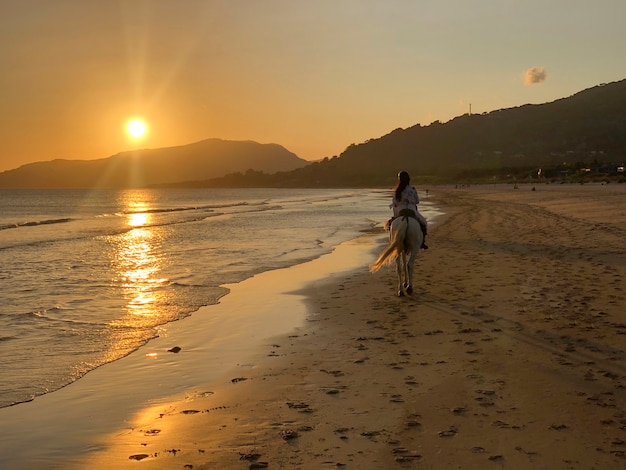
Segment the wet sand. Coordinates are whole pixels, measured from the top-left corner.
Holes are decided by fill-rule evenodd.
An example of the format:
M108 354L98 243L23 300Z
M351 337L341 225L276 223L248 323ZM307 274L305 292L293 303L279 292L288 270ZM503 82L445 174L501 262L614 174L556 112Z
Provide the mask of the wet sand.
M89 454L66 459L60 468L145 469L298 469L357 468L361 469L618 468L626 467L626 245L626 184L601 186L545 185L519 187L429 188L430 199L447 212L431 228L428 251L422 251L417 261L414 296L397 298L395 272L391 266L371 275L366 264L328 280L310 281L302 292L308 309L305 324L263 343L248 360L209 383L201 383L176 398L145 407L122 429L100 438ZM370 238L381 243L385 234Z

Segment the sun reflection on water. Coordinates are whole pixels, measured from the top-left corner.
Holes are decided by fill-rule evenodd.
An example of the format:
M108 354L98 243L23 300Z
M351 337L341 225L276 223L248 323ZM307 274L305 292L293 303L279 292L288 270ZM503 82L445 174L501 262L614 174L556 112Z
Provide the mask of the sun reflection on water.
M142 212L136 212L128 214L128 225L131 227L138 227L145 226L149 221L149 214Z
M113 270L113 284L119 286L125 303L124 313L121 317L111 323L117 337L111 340L116 351L135 348L137 341L145 340L152 328L163 323L158 307L164 303L162 287L168 283L168 279L162 276L163 262L163 254L161 248L161 236L154 226L152 207L149 200L149 193L140 191L130 191L123 194L121 207L125 218L124 223L127 230L111 238L112 248L111 262Z
M154 314L152 306L156 300L154 289L164 281L157 276L160 270L158 260L153 251L154 235L150 229L142 228L136 228L128 232L123 238L124 243L121 244L119 252L120 268L122 268L119 273L125 295L129 299L127 304L128 312L134 315L150 315Z

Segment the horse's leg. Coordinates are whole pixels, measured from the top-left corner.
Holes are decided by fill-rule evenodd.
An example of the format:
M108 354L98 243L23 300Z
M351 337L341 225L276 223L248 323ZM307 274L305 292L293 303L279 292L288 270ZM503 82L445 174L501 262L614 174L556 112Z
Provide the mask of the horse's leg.
M413 293L413 289L412 285L414 270L414 263L417 255L418 247L414 247L411 251L410 255L407 262L407 284L406 290L409 295Z
M402 261L403 281L403 286L406 290L407 287L409 287L409 279L407 267L407 254L403 251L402 257Z
M407 273L406 290L409 295L413 293L413 286L414 266L415 260L419 252L423 239L423 237L420 224L418 223L418 227L412 231L411 236L410 253L407 260L406 267Z
M404 261L405 255L403 251L397 255L396 260L396 271L398 279L398 296L400 297L404 296L403 283Z

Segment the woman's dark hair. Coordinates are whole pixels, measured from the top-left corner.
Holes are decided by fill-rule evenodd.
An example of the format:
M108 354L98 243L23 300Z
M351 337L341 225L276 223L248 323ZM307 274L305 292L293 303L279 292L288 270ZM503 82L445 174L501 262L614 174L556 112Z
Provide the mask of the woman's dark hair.
M394 191L395 199L399 201L401 197L402 191L406 188L410 181L410 176L407 171L401 171L398 175L398 183Z

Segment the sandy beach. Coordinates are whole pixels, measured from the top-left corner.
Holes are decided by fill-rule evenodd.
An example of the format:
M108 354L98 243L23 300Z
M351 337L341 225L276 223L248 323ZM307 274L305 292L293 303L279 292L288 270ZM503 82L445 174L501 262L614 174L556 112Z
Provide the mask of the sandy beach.
M527 186L431 187L428 197L447 213L433 224L428 238L430 250L421 252L417 262L414 296L397 298L395 271L392 266L370 275L366 263L340 276L308 282L305 289L294 293L307 305L304 324L257 347L249 361L178 397L141 409L125 427L102 438L89 454L66 459L61 468L88 469L311 469L334 468L385 469L482 469L486 468L603 469L626 467L626 245L626 185L551 185ZM367 237L372 261L384 240L384 232Z

